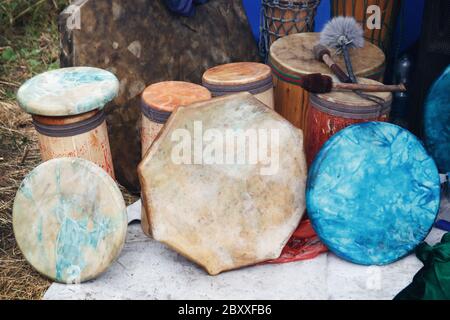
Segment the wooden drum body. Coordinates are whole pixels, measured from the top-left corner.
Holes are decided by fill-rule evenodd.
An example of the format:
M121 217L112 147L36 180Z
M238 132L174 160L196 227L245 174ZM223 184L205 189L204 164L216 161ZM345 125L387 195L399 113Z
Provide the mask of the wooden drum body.
M274 79L274 88L275 110L297 127L303 130L306 139L308 136L308 124L306 120L309 103L309 93L295 83L305 75L314 73L331 74L330 70L325 64L315 60L312 49L319 41L319 33L302 33L285 37L278 40L271 46L269 63L272 68ZM381 81L384 73L385 60L385 56L381 49L374 45L366 41L364 47L360 49L351 49L350 54L353 64L355 75ZM342 56L335 55L333 58L339 66L345 70L345 64Z
M400 7L400 1L396 0L331 0L332 8L331 16L352 16L363 26L364 32L364 36L367 40L383 49L384 52L387 52L395 29L396 20ZM374 4L380 8L381 18L381 29L369 29L367 25L367 20L373 13L372 12L367 13L367 9Z
M312 32L314 29L314 24L317 8L320 4L320 0L283 0L279 1L275 0L262 0L262 38L261 44L265 46L264 52L268 52L273 43L280 38L292 34L307 32Z
M22 109L32 115L34 124L38 134L42 160L46 161L54 158L69 157L83 158L95 163L106 171L114 179L114 171L103 107L117 96L119 88L119 80L111 73L102 69L87 67L73 67L49 71L36 76L25 82L20 88L17 95L17 99Z
M372 96L380 98L380 104L360 97L356 93L347 91L335 91L327 94L310 94L310 107L307 118L309 134L305 144L305 149L308 166L311 165L319 151L328 139L339 131L353 124L372 121L388 122L392 100L392 93L376 93ZM378 84L378 82L367 79L359 79L359 83Z
M142 94L141 105L142 116L141 129L141 148L142 158L144 158L147 152L174 110L180 106L187 106L193 103L199 102L211 99L211 93L205 88L199 85L186 82L176 81L167 81L154 84L147 87ZM141 224L143 232L151 238L150 221L143 205L141 208Z
M264 64L252 62L238 62L217 66L210 69L205 72L202 79L203 86L209 89L214 97L244 92L250 92L259 100L272 109L274 108L273 82L270 67Z
M33 120L38 136L42 160L45 161L56 158L69 157L74 157L86 159L96 164L106 171L110 176L114 178L114 172L112 159L105 118L104 110L96 110L76 116L60 117L47 117L34 115Z

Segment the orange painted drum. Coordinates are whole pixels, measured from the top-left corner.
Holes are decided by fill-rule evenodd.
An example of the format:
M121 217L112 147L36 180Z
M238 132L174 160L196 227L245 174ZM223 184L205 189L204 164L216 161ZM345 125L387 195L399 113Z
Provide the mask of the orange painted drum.
M238 62L228 64L220 65L207 70L203 75L202 82L203 82L203 86L209 89L214 97L232 94L242 92L250 92L259 100L272 109L274 109L273 84L270 66L261 63L249 62Z
M303 76L314 73L320 73L330 75L332 71L324 64L314 59L313 48L319 41L319 33L299 33L282 38L276 41L271 47L269 61L274 77L274 88L275 110L297 127L303 130L306 139L308 135L308 124L306 119L309 103L309 93L295 83ZM381 49L367 41L363 48L358 48L350 49L350 56L352 60L354 72L358 76L382 81L385 65L385 55ZM342 56L333 54L333 58L338 65L345 70L345 64ZM330 49L332 53L335 51Z
M32 115L34 125L38 135L42 160L46 161L54 158L73 157L81 158L91 161L105 170L114 179L114 171L104 112L105 105L117 96L119 88L118 79L111 73L102 69L87 67L73 67L49 71L38 75L25 82L20 88L17 94L17 99L22 109Z
M194 103L211 99L212 96L209 90L202 86L187 82L177 81L166 81L153 84L147 87L142 94L141 99L142 122L141 123L141 152L143 158L155 139L156 139L164 125L174 110L180 106L187 106ZM144 232L147 236L151 236L150 226L148 218L143 206L141 212L141 225Z
M392 94L387 92L371 93L371 100L365 99L353 92L349 91L335 91L325 94L310 94L310 107L307 118L309 129L309 134L305 143L305 149L308 166L310 166L317 154L325 143L330 138L339 131L353 124L372 121L380 121L385 122L389 120L389 116L392 100ZM368 79L359 78L357 82L368 84L379 84L379 82ZM375 98L378 102L373 101Z

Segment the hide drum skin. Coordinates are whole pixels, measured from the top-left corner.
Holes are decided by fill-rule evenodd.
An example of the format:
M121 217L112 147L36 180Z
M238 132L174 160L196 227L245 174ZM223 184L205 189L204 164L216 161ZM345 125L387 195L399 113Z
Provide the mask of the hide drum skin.
M386 92L370 93L374 96L380 98L380 104L373 101L362 98L352 91L335 91L325 94L310 94L310 104L307 116L308 130L309 133L305 143L305 149L308 166L311 165L315 157L324 144L328 139L339 131L350 125L362 122L377 121L388 121L392 99L392 93ZM380 84L379 82L369 79L359 78L357 83L370 84Z
M173 112L160 136L154 142L137 169L143 191L143 202L150 219L153 237L204 268L211 275L277 258L302 218L305 207L306 161L304 157L302 132L249 93L239 93L184 107L179 107Z
M144 157L147 151L160 132L168 118L175 109L180 106L187 106L193 103L211 99L211 94L205 87L187 82L177 81L167 81L154 84L147 87L142 94L141 105L142 116L141 117L141 149L142 157ZM143 206L142 210L141 225L144 232L147 236L152 236L149 227L148 219Z
M102 108L118 94L119 86L117 78L110 72L100 69L88 67L73 67L49 71L36 76L25 82L18 91L17 99L23 110L31 114L38 137L42 160L46 161L51 159L63 157L74 157L83 158L93 162L105 170L114 179L114 171L104 112Z
M118 257L124 244L127 230L127 219L125 202L119 189L113 179L102 169L90 161L79 158L56 158L40 164L24 178L18 190L14 201L12 218L14 234L18 245L26 260L39 272L50 279L62 283L79 283L93 279L105 271Z
M295 83L303 76L314 73L320 73L326 75L333 74L326 64L318 61L314 58L313 47L319 43L319 33L301 33L284 37L278 40L271 46L270 51L269 63L272 68L274 79L275 110L297 127L303 130L306 139L308 136L308 127L306 119L309 105L309 93ZM381 49L366 40L363 48L350 49L350 55L352 62L355 75L376 80L381 82L384 73L385 55ZM346 70L344 60L341 55L334 55L334 50L330 49L333 55L335 62L344 70Z
M396 261L411 253L427 236L432 228L440 207L440 179L436 165L423 146L420 140L408 131L398 126L384 122L368 122L352 125L338 132L321 149L309 171L307 190L306 194L308 215L316 232L324 244L334 253L345 260L362 265L385 265Z
M219 96L242 92L250 92L259 100L272 109L274 109L273 84L270 66L261 63L251 62L237 62L214 67L206 71L203 75L202 81L204 86L210 90L213 96Z

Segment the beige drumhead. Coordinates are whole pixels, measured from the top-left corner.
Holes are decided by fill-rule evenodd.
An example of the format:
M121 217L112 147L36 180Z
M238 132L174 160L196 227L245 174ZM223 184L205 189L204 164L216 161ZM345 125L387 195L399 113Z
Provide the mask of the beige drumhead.
M62 283L76 283L86 281L94 278L106 270L119 255L125 242L127 227L126 206L121 193L115 182L103 169L91 162L80 158L56 158L40 165L27 175L21 184L14 200L13 213L13 226L15 238L26 260L38 271L49 278Z
M270 49L270 64L280 71L294 77L314 73L331 74L330 69L323 63L316 60L313 54L313 47L319 43L319 33L300 33L281 38L274 42ZM352 61L355 74L366 77L377 72L385 64L385 56L381 49L365 40L365 46L361 48L350 49L350 54ZM345 71L345 64L342 56L334 54L331 49L334 61Z
M248 62L238 62L234 63L226 64L214 67L206 71L203 76L203 83L214 85L227 86L243 85L260 81L271 77L271 71L270 67L262 63Z
M185 106L193 103L211 99L211 94L209 90L199 85L187 82L177 81L166 81L153 84L147 87L142 94L142 102L151 108L167 112L171 112L176 108L180 106Z

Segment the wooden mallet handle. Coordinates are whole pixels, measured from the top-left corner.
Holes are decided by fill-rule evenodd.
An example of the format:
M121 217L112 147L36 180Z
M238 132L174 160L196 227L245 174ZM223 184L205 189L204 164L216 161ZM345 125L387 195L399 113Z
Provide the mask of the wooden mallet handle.
M357 90L365 92L402 92L406 91L406 87L402 84L396 85L386 85L366 84L344 83L338 83L334 82L333 84L333 88L335 89L342 90L353 90L351 91Z
M350 78L334 61L331 57L331 53L330 53L329 49L322 45L318 44L313 47L313 54L314 52L315 59L326 64L333 72L338 78L341 82L346 83L350 83L352 82Z

